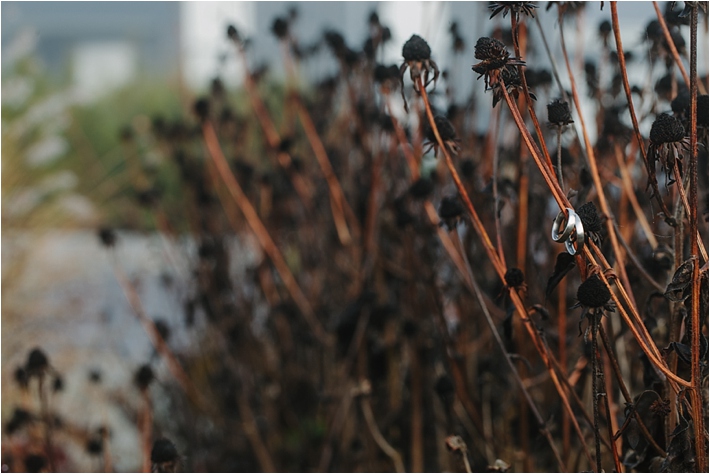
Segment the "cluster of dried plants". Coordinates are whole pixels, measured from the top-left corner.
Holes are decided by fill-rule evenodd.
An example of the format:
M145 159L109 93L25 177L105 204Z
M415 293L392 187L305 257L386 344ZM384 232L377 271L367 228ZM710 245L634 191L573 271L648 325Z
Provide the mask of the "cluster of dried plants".
M597 3L551 2L544 9L531 2L494 2L490 5L492 33L468 47L455 24L450 29L454 58L472 67L471 81L489 93L485 101L456 102L448 64L437 63L425 38L414 34L403 46L401 64L380 64L377 59L392 35L374 12L368 20L370 33L361 49L352 49L337 31L327 31L321 40L339 62L339 72L317 84L304 84L299 74L320 44L302 46L293 33L296 11L274 20L272 31L281 42L287 79L277 96L247 61L249 42L232 26L226 35L244 69L243 91L230 91L216 78L209 94L196 100L190 117L154 120L150 132L125 131L126 159L133 160L135 196L169 242L187 233L197 246L186 281L185 322L195 341L188 350L171 349L168 328L151 320L142 307L140 293L114 257L117 278L173 382L167 396L170 420L153 417L150 364L136 370L135 386L145 401L136 414L144 448L138 453L145 471L482 471L707 472L708 409L707 318L708 78L697 75L698 17L707 19L706 3L688 2L659 10L632 55L622 44L616 2L601 2L610 19L598 26L599 42L586 57L569 58L565 38ZM62 430L44 401L41 413L17 412L3 432L11 441L34 426L42 443L33 454L52 469L59 465L51 433ZM549 237L554 216L573 208L584 227L584 242L573 255ZM51 366L42 351L41 368L34 351L18 379L45 400ZM258 264L239 277L230 272L234 237L251 244ZM180 182L180 212L165 210L156 176L169 175ZM141 167L140 157L148 147L169 158L161 174ZM655 82L631 85L627 62L646 64ZM88 438L108 469L108 429ZM18 457L3 442L3 462L30 470L38 460ZM120 233L104 227L99 234L110 255L121 245ZM481 135L475 111L490 108L490 122ZM541 29L540 15L553 15L559 20L554 32ZM561 45L562 57L553 58L549 47ZM432 104L448 104L445 113Z

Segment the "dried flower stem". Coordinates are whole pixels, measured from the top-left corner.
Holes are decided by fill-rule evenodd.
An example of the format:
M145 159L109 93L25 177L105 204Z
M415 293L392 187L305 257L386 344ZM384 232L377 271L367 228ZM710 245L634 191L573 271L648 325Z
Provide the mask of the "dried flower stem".
M322 325L318 320L310 303L296 281L280 251L266 229L253 206L249 201L231 171L221 150L214 128L209 122L204 122L203 127L203 134L209 153L218 172L230 193L244 215L262 248L269 256L291 296L301 312L316 338L325 344L329 345L329 337Z
M446 162L456 186L470 214L475 230L481 239L490 261L494 266L501 281L506 281L504 277L506 270L500 263L495 249L479 217L468 196L450 157L438 132L427 96L427 94L420 77L416 79L424 102L426 113L436 139L443 152ZM582 448L591 465L593 461L584 441L584 437L578 424L573 417L573 412L567 396L561 385L557 375L549 362L552 355L548 353L535 328L529 324L524 325L545 365L565 407L569 412L578 435L582 444ZM520 317L527 320L527 314L521 299L515 290L511 288L510 293L513 302ZM501 81L501 87L509 107L513 109L514 107L505 86ZM534 145L531 140L528 146L532 149ZM549 179L549 175L545 171L544 175ZM514 117L516 117L517 108L515 108ZM552 180L553 186L558 183ZM516 118L520 119L519 111ZM531 139L529 131L527 137Z
M599 331L605 349L608 355L608 359L612 368L626 403L633 403L633 400L625 384L620 368L616 359L613 355L613 351L609 339L602 324ZM659 456L666 457L666 452L656 442L643 421L642 417L638 416L637 412L633 409L632 414L635 418L643 435Z
M662 29L666 42L669 47L672 56L676 64L682 75L687 88L690 89L691 80L684 66L667 25L665 18L661 12L656 1L652 1L659 23ZM706 94L704 86L700 80L696 78L696 83L702 94Z
M363 395L360 400L360 407L366 422L369 431L376 443L385 454L393 461L396 472L401 473L406 472L404 466L401 456L397 450L389 444L380 431L377 425L369 400Z
M152 438L152 409L150 397L148 390L146 388L141 390L141 396L143 403L143 408L140 419L140 426L142 446L142 452L143 456L142 461L142 473L151 473L151 460Z
M639 128L631 93L627 72L620 31L617 8L617 2L613 1L611 5L612 24L616 42L617 50L624 89L626 95L635 135L648 172L650 175L649 161L643 139L642 139ZM679 172L678 167L674 167L677 182L679 183L677 187L687 215L690 215L690 207L683 188ZM659 193L654 193L665 215L669 218L671 215ZM697 231L695 234L701 249L703 257L707 262L707 254L701 237ZM675 52L675 48L668 32L668 39ZM656 2L653 2L657 12L661 18ZM650 179L655 181L655 176L649 176ZM681 70L686 78L686 74L683 68ZM663 24L667 34L667 28L663 22ZM687 79L685 84L689 85Z
M559 24L560 38L563 57L566 65L572 91L573 100L578 113L578 117L581 127L588 161L595 188L597 192L602 212L607 216L606 225L611 243L617 263L618 273L625 289L634 307L636 306L635 299L633 293L625 268L623 254L617 240L616 235L613 229L613 215L606 199L597 164L593 148L586 127L574 77L567 52L564 36L564 24L560 8L558 3Z
M691 380L692 388L691 393L695 447L695 453L698 471L703 472L708 471L706 445L706 435L704 427L704 410L707 406L703 401L701 392L702 376L700 339L702 330L700 316L700 262L696 260L691 281L691 334ZM697 193L698 184L697 169L697 68L697 28L698 4L694 2L691 6L691 29L690 88L691 100L690 109L691 113L690 124L690 161L689 165L690 185L690 212L688 216L690 228L690 256L697 259L699 247L697 240L691 237L698 234Z
M350 244L353 238L359 238L360 232L357 220L345 197L343 190L329 160L324 146L318 134L311 118L304 106L299 99L296 99L296 107L301 123L309 141L329 187L334 220L339 238L342 244L346 246ZM349 221L350 229L348 229L348 221Z

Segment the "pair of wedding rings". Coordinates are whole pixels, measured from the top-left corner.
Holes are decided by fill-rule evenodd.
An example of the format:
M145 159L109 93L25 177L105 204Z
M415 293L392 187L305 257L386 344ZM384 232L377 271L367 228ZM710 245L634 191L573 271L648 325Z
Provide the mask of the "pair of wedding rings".
M561 210L553 222L551 236L554 242L564 242L566 250L570 255L574 255L581 251L584 245L585 240L583 224L580 217L570 208L566 208L566 212Z

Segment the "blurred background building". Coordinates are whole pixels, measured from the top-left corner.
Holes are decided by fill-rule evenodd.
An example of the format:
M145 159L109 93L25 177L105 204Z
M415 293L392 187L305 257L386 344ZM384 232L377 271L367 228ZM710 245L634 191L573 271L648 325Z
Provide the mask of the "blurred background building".
M285 15L290 8L296 8L298 14L294 34L303 45L314 43L328 27L338 30L352 49L360 49L367 35L367 18L372 11L377 11L383 24L391 28L392 40L385 50L383 59L388 62L400 62L401 44L415 32L427 39L439 64L447 64L450 48L449 25L455 20L466 43L465 57L471 57L466 64L473 62L472 49L478 36L489 33L487 2L130 2L7 2L2 2L2 54L11 58L19 36L25 38L25 43L35 41L36 52L51 74L70 79L88 100L143 76L177 77L193 89L204 88L218 72L229 83L238 83L241 72L225 36L226 26L233 23L245 37L251 38L250 59L253 63L267 63L276 78L283 73L279 43L270 30L275 16ZM638 24L623 31L624 39L631 45L640 42L644 24L654 16L649 4L621 3L619 12L624 15L628 9L648 10L637 16ZM313 80L335 71L336 65L327 51L321 51L303 72L306 79ZM596 35L597 21L591 21L578 33L591 41ZM595 4L588 17L608 18L608 11L600 11ZM541 15L548 24L543 25L553 33L556 29L551 15ZM463 80L471 75L468 67L460 67L456 73ZM568 38L573 47L576 38Z

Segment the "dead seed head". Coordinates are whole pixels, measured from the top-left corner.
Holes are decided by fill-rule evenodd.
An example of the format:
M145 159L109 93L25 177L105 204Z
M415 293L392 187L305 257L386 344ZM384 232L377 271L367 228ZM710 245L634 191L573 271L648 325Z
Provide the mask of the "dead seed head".
M577 300L581 306L595 309L604 307L608 303L611 298L611 294L609 290L598 276L594 275L583 282L578 289L577 294Z
M551 103L547 105L548 117L548 121L552 124L560 126L569 125L567 124L573 123L571 112L568 103L560 99L556 99Z
M649 136L651 142L658 145L668 143L673 143L681 141L685 136L685 130L681 121L670 115L666 114L660 114L653 123L651 129Z
M402 51L402 55L405 61L423 61L431 59L431 49L425 40L419 36L415 34L404 44Z

